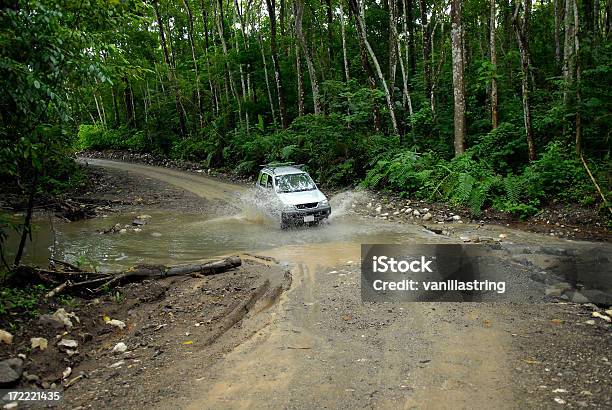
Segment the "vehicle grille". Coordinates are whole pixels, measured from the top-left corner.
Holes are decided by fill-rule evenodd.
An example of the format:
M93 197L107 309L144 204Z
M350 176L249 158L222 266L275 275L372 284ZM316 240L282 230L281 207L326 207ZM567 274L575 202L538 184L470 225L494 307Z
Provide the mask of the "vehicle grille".
M318 204L318 202L313 202L315 203L308 203L296 205L296 208L299 209L309 209L316 208Z

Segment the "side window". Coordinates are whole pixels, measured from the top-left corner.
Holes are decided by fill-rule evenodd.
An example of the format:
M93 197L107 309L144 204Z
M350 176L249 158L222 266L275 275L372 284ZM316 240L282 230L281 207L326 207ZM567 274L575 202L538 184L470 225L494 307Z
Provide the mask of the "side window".
M267 188L272 189L273 187L273 183L272 178L271 176L267 178L266 187Z
M267 174L266 174L262 172L259 176L258 183L259 186L264 187L267 179Z

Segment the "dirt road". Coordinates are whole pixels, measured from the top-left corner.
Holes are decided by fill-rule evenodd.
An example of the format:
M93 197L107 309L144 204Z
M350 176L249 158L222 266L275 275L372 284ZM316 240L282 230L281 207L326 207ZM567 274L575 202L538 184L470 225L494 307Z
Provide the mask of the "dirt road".
M502 231L507 239L499 245L502 259L509 261L507 274L518 287L533 282L533 273L551 266L568 249L588 249L600 255L612 255L610 244L573 242L491 226L457 226L457 237L436 235L420 226L360 218L352 205L359 202L355 196L340 196L331 200L335 215L329 224L317 228L283 231L257 214L245 200L246 188L196 175L155 167L88 159L90 165L128 172L134 180L145 177L184 189L209 200L227 204L227 213L196 218L162 213L154 215L150 229L161 234L154 246L161 262L176 261L177 253L159 254L180 241L180 258L189 259L190 248L204 250L212 256L242 251L272 257L292 272L292 285L275 304L260 315L249 315L241 326L242 337L211 362L205 348L195 354L178 356L168 362L170 393L154 384L138 385L140 394L155 398L149 405L162 409L243 408L463 408L587 407L602 408L612 407L612 350L611 325L602 320L589 323L594 306L569 303L434 303L374 304L360 301L360 243L450 243L459 241L458 235L478 233L496 238ZM128 260L138 257L143 242L131 235L115 237ZM105 403L110 407L139 407L124 397L110 397ZM157 369L134 363L144 375ZM80 389L97 388L84 384Z

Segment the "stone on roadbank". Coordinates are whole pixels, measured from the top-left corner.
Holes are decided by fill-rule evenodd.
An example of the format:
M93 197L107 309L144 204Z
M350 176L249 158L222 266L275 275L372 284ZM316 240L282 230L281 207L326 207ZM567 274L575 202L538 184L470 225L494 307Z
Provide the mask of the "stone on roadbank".
M113 347L112 352L116 354L119 353L123 353L127 350L127 346L125 343L121 342L119 342Z
M10 333L4 330L0 330L0 342L3 343L8 344L12 344L13 339L13 335Z
M35 337L30 339L31 343L31 346L32 350L39 348L41 351L46 349L48 346L48 340L45 338L39 337Z
M0 361L0 387L6 387L10 386L15 383L21 378L23 370L23 360L19 358L13 358Z

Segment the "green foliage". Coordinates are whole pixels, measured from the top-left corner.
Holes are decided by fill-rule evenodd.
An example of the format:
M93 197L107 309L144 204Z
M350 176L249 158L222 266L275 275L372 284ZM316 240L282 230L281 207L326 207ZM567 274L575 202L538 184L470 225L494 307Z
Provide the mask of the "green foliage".
M36 285L25 288L21 288L5 287L0 289L0 315L3 316L8 315L12 312L19 313L24 313L33 318L37 317L39 313L37 309L40 300L46 291L47 290L44 285Z

